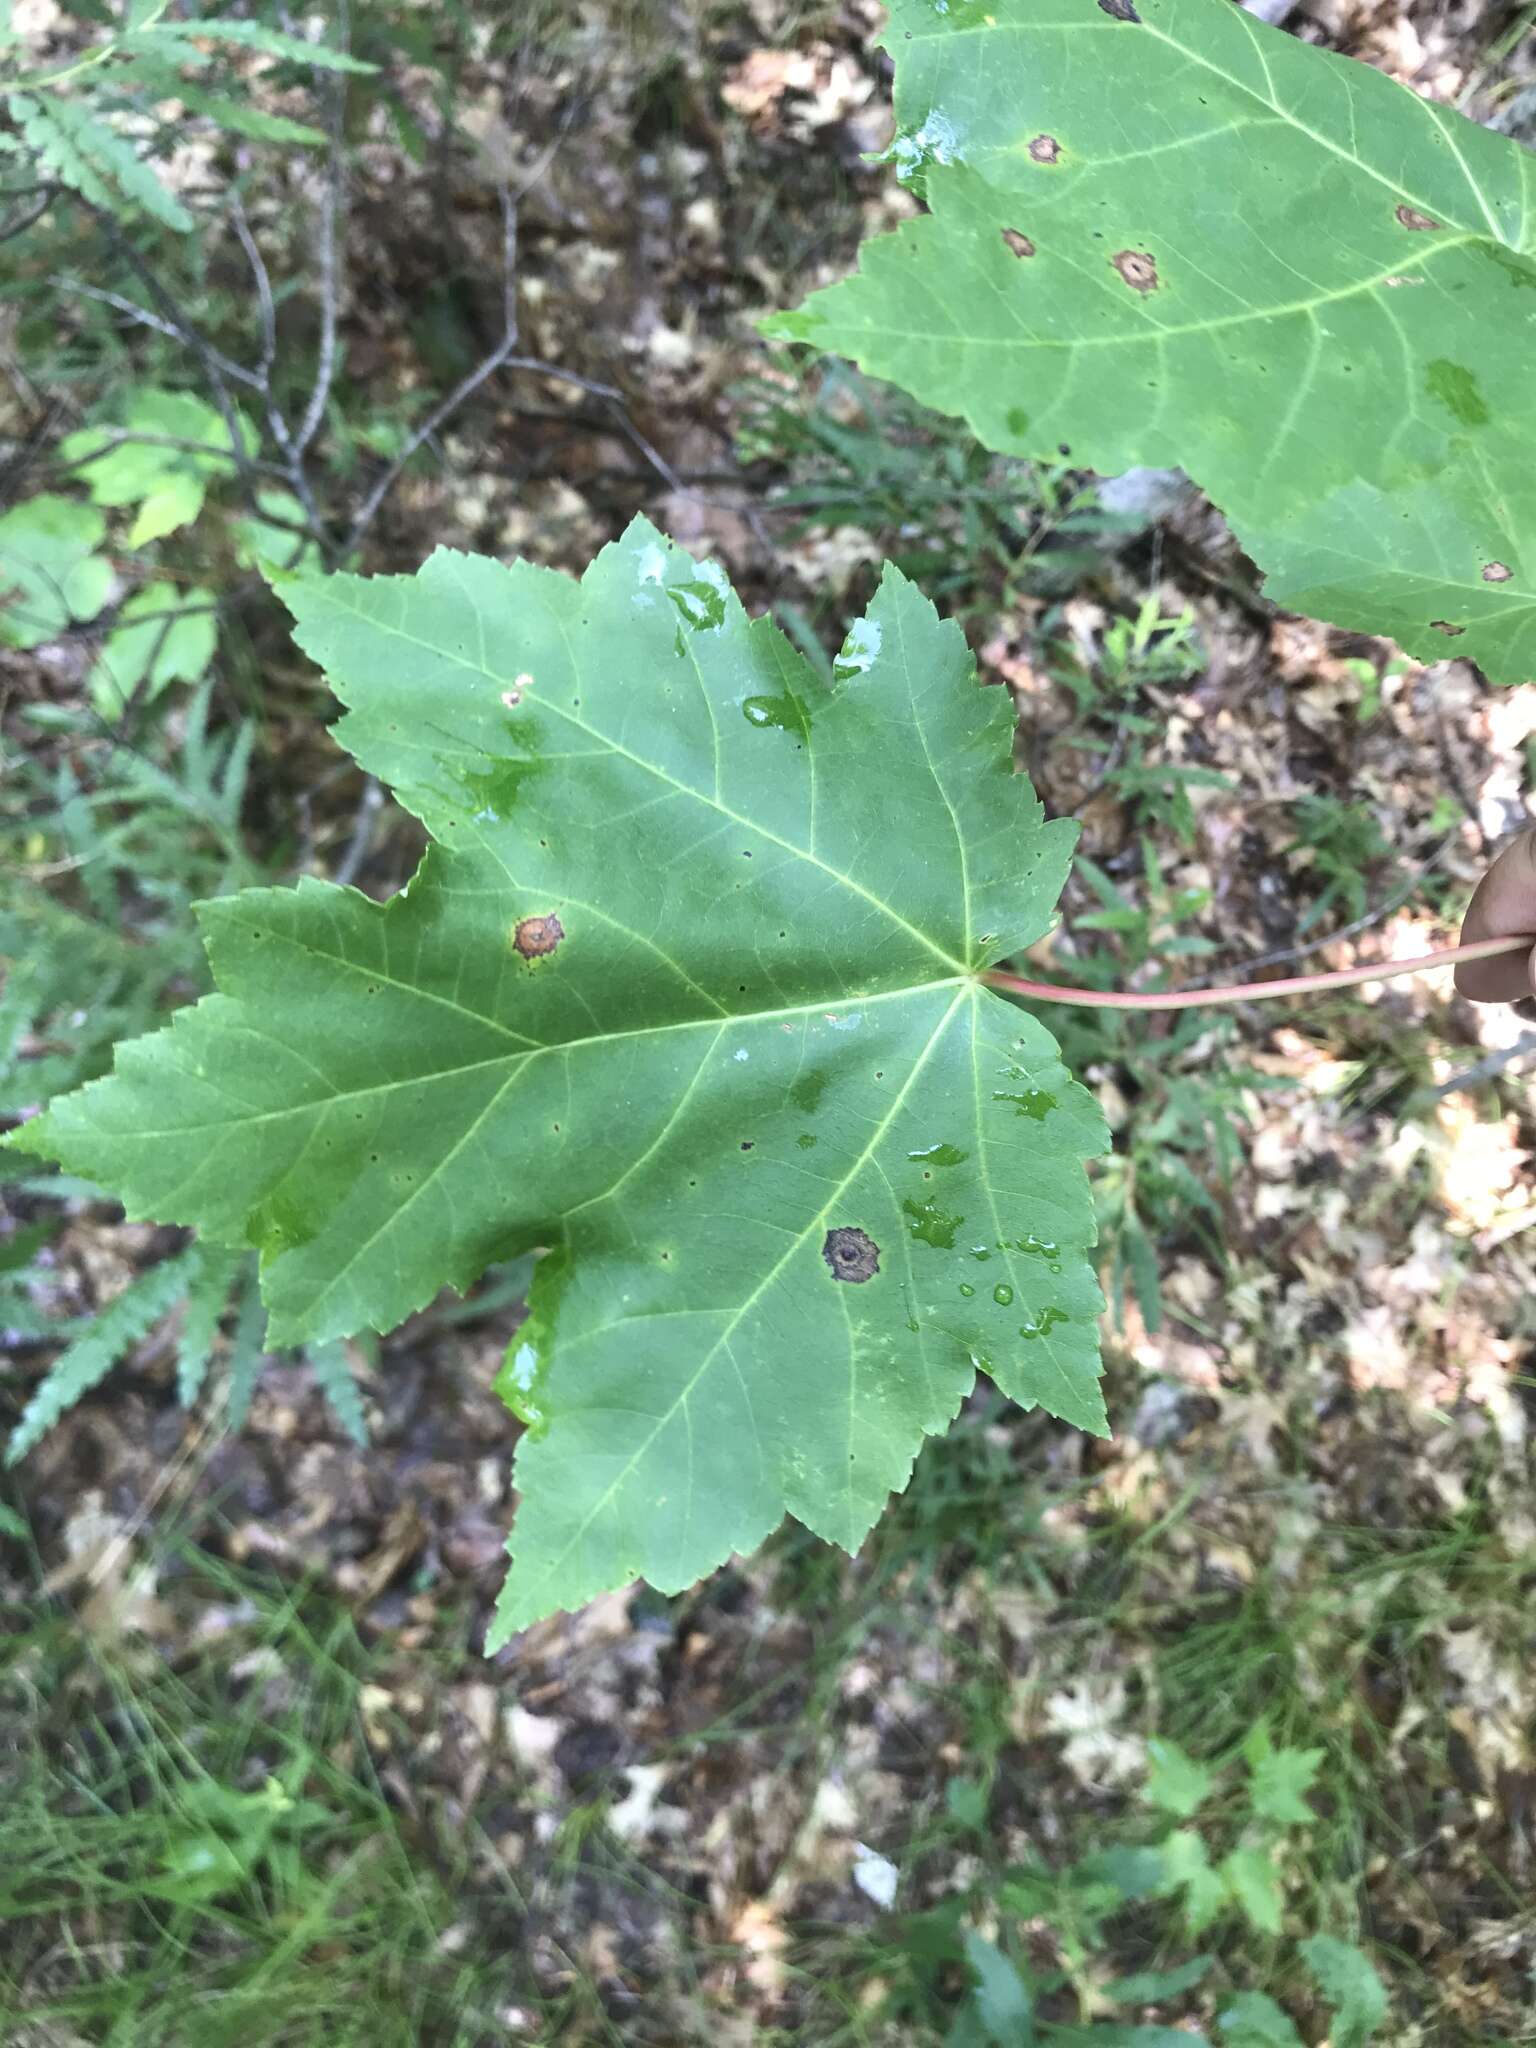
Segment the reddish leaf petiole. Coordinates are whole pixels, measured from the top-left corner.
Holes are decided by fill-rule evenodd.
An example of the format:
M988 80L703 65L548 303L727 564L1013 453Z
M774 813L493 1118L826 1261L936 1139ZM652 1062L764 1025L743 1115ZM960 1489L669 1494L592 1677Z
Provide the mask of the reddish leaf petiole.
M1099 991L1037 982L1000 970L990 970L980 978L988 984L1036 1000L1090 1007L1163 1011L1284 997L1362 984L1536 947L1536 934L1492 939L1442 949L1410 959L1266 981L1161 993Z

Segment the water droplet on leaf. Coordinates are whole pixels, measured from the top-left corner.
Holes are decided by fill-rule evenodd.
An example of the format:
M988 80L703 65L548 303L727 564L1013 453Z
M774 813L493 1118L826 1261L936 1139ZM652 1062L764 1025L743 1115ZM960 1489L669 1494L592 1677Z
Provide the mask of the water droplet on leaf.
M543 1399L543 1390L547 1374L532 1343L515 1339L509 1347L493 1384L495 1393L532 1434L540 1436L548 1426L548 1415Z
M1043 1121L1049 1112L1057 1106L1057 1098L1043 1090L1031 1088L1020 1092L994 1092L993 1101L1015 1103L1019 1115L1038 1122Z
M909 1229L914 1238L937 1249L953 1249L956 1231L964 1219L962 1215L945 1213L932 1201L915 1202L909 1198L903 1200L902 1207L909 1220Z
M865 618L854 622L834 663L834 677L837 682L843 682L867 672L878 655L881 643L881 628L875 620Z
M1065 1312L1053 1306L1048 1306L1021 1326L1019 1334L1027 1341L1032 1341L1049 1333L1053 1328L1070 1320Z

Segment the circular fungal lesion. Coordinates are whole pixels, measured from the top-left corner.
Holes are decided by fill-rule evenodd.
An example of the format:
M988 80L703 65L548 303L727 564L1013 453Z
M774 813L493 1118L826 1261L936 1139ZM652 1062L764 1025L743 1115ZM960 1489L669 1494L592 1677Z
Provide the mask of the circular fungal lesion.
M1127 249L1117 253L1110 259L1115 270L1129 287L1140 294L1147 294L1157 289L1160 282L1155 258L1148 252Z
M552 955L565 936L564 929L559 917L551 913L527 917L519 921L514 930L512 943L518 954L525 959L531 960Z
M1482 580L1487 583L1496 584L1509 581L1513 573L1510 567L1502 561L1495 560L1487 563L1482 570Z
M828 1231L822 1248L823 1256L834 1278L840 1281L858 1284L868 1281L879 1271L879 1248L866 1232L856 1227L839 1227Z
M1027 146L1027 153L1035 163L1045 165L1054 165L1060 160L1061 146L1057 138L1048 134L1040 134L1031 139Z

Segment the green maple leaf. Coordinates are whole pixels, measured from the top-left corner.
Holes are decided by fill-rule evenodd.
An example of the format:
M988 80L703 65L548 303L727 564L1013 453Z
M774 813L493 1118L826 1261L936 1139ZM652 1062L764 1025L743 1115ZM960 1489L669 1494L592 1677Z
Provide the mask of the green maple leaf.
M1221 1876L1252 1927L1260 1932L1278 1935L1282 1929L1283 1891L1278 1871L1270 1855L1262 1847L1250 1846L1232 1850L1219 1865Z
M1250 1990L1236 1995L1221 2013L1218 2021L1226 2048L1304 2048L1301 2036L1284 2010L1268 1994Z
M1264 1748L1251 1758L1250 1801L1254 1813L1287 1825L1314 1823L1318 1817L1306 1800L1326 1755L1322 1748Z
M1144 1795L1149 1802L1181 1818L1190 1818L1208 1798L1215 1783L1215 1773L1192 1758L1177 1744L1165 1738L1152 1738L1148 1743L1149 1770Z
M639 522L576 583L553 572L439 551L415 577L285 582L298 637L349 708L337 735L425 824L435 842L409 886L385 906L314 880L203 905L202 923L219 992L118 1054L115 1074L52 1105L24 1141L119 1192L133 1215L194 1224L212 1241L260 1246L273 1343L316 1342L397 1323L447 1285L467 1288L490 1262L542 1246L527 1323L499 1384L530 1425L518 1451L514 1562L494 1637L637 1576L675 1591L793 1514L820 1535L854 1547L984 1367L1011 1397L1100 1432L1092 1210L1082 1159L1104 1147L1103 1123L1044 1029L977 978L1048 928L1075 836L1013 771L1007 694L980 687L962 638L893 570L849 640L830 692L769 621L750 622L724 580Z
M1387 1991L1369 1958L1356 1946L1325 1935L1316 1935L1300 1943L1302 1953L1328 2000L1336 2007L1329 2038L1334 2048L1361 2048L1388 2018Z
M896 66L897 170L921 189L931 211L863 248L860 273L768 323L771 332L837 351L968 422L988 446L1025 456L1061 451L1098 470L1180 464L1227 513L1278 603L1355 628L1389 634L1425 661L1466 654L1509 681L1536 675L1536 177L1536 155L1358 63L1304 45L1221 0L896 0L887 37Z

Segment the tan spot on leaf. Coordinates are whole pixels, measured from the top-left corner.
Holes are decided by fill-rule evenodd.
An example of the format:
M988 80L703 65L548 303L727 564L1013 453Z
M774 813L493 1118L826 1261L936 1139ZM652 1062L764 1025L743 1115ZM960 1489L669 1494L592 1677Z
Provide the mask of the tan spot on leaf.
M565 936L562 924L555 914L526 917L516 925L513 937L514 947L521 956L530 960L552 954Z
M1123 249L1111 258L1113 266L1126 284L1140 294L1147 294L1158 288L1160 282L1155 260L1149 252Z

